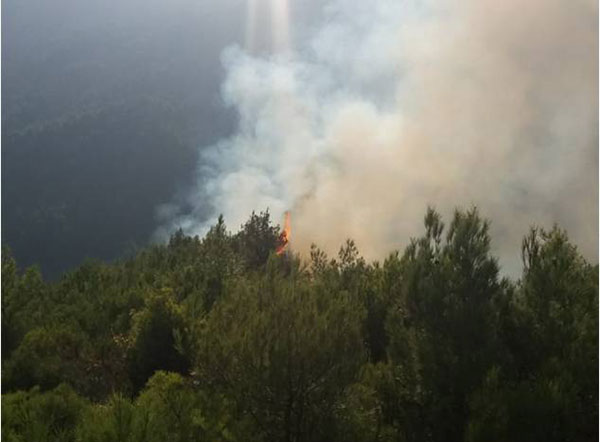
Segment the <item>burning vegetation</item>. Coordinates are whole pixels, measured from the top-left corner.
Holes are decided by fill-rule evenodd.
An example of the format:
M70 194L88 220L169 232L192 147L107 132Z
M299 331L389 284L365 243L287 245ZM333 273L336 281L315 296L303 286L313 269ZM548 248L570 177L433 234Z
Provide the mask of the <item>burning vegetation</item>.
M283 255L289 247L291 236L291 216L289 211L286 211L284 215L284 227L279 237L279 244L276 250L277 255Z

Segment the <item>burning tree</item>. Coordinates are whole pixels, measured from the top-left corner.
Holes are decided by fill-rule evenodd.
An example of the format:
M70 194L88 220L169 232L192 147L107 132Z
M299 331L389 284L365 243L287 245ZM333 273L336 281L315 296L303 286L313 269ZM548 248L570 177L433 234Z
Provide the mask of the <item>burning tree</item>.
M279 244L276 250L276 255L282 255L289 248L289 244L291 239L291 216L289 211L286 211L284 215L284 228L280 235L278 240Z

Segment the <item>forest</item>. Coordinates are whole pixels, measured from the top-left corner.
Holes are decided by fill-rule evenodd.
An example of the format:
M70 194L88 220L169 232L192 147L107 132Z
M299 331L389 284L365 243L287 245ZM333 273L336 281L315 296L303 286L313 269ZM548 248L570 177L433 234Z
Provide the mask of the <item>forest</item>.
M229 232L222 216L202 239L176 232L167 244L150 246L116 262L87 261L55 281L46 281L35 267L20 270L8 247L2 252L2 438L6 441L228 441L343 442L390 441L438 442L479 441L598 441L598 265L586 261L561 228L532 227L522 241L522 274L517 278L504 277L491 250L490 222L474 209L456 210L448 221L433 209L426 210L422 235L411 240L405 250L391 253L383 261L367 262L351 239L332 258L316 246L303 258L290 251L277 255L283 236L268 212L253 213L237 233Z
M64 272L77 266L87 257L108 260L130 255L149 242L157 228L165 222L159 215L156 207L177 201L194 180L199 151L233 130L234 116L222 106L219 97L220 72L219 55L223 47L236 39L237 19L223 20L237 0L204 3L191 0L176 0L181 7L154 0L123 0L109 9L103 0L55 0L51 3L35 1L4 0L2 12L2 44L1 159L3 208L11 208L2 212L2 240L10 245L13 255L22 267L37 264L45 280L57 280ZM217 15L210 20L208 10Z

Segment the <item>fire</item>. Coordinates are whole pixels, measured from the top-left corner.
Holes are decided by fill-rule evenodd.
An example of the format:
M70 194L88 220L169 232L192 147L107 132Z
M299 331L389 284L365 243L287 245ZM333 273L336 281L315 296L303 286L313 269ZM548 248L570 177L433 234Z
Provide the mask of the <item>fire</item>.
M291 216L289 211L286 211L284 215L284 227L279 238L279 245L276 250L276 253L279 255L283 254L287 250L291 237Z

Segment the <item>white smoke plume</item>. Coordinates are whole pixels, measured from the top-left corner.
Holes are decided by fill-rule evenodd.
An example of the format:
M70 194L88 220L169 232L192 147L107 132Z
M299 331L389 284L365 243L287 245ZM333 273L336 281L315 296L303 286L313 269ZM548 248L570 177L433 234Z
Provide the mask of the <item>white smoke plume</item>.
M238 133L201 152L198 184L190 196L190 202L208 196L216 214L223 213L229 226L236 229L252 211L269 208L277 221L286 209L291 209L295 251L304 251L313 242L333 253L347 237L354 238L364 256L380 259L392 250L404 248L411 236L420 235L423 215L429 204L448 216L455 207L478 206L483 215L491 219L494 247L506 271L513 274L519 267L519 242L532 223L549 226L558 222L591 260L597 262L598 226L598 14L596 0L469 0L420 3L391 0L338 0L327 7L323 23L312 37L285 54L258 57L232 47L222 55L227 74L222 97L240 113ZM199 211L175 219L172 223L190 233L202 235L213 221Z

